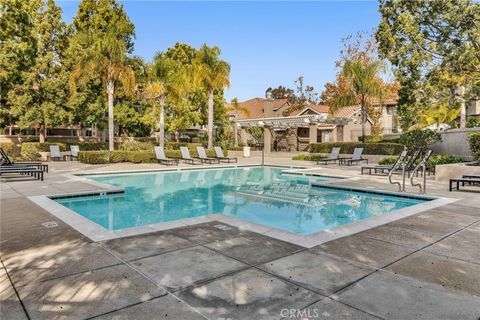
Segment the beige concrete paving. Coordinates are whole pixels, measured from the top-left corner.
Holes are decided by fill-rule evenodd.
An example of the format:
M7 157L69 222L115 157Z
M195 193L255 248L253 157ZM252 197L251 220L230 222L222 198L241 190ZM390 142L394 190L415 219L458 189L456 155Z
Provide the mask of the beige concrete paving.
M477 319L480 315L480 296L478 278L480 268L480 192L448 192L448 186L428 178L427 194L460 199L459 201L309 249L304 248L231 226L227 229L215 227L226 223L212 222L151 233L145 235L94 243L29 200L27 196L101 190L105 187L77 180L69 173L141 170L157 170L165 167L155 164L82 165L77 162L54 162L44 181L1 182L0 187L0 251L1 319L84 319L90 317L105 319L364 319ZM336 165L310 167L309 173L355 178L331 182L336 185L396 191L396 187L388 184L385 176L361 176L358 167L343 168ZM266 156L266 164L312 166L309 162L291 161L287 155ZM238 164L260 164L259 156L240 160ZM44 222L57 222L57 227L45 228ZM285 315L283 309L295 309L293 313ZM419 192L416 188L408 187L408 191Z

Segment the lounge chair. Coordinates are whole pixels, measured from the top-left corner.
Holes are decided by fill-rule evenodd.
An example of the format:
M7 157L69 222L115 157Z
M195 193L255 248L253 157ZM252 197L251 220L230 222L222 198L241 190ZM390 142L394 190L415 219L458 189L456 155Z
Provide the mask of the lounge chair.
M14 168L33 167L39 169L45 172L48 172L48 164L46 164L39 162L15 162L9 158L5 151L0 146L0 158L1 166L4 167Z
M78 160L78 157L80 150L78 145L71 145L70 148L71 153L70 158L70 160Z
M200 159L191 157L189 151L187 147L180 147L181 154L182 160L186 163L194 165L195 164L203 164L203 163Z
M463 175L462 178L458 178L452 179L449 180L449 191L451 191L455 190L460 191L460 183L462 187L466 185L464 184L473 185L480 184L480 176L472 175ZM455 187L453 186L456 185Z
M225 157L223 151L221 147L217 146L218 147L214 147L215 152L216 154L215 158L216 158L221 162L229 162L227 163L233 162L237 163L237 157Z
M339 161L339 165L343 165L342 164L346 165L350 165L354 163L356 164L357 163L365 160L368 165L368 159L366 159L362 158L363 148L355 148L353 154L351 158L340 158Z
M23 167L0 167L0 176L2 176L6 174L8 175L7 177L12 177L10 175L13 174L28 175L33 177L38 180L42 180L43 182L44 176L44 171L40 169L32 167L28 167L27 166ZM17 177L18 176L14 176L13 177Z
M173 158L167 158L165 155L164 148L159 146L154 146L156 158L155 156L154 160L155 160L159 163L167 165L178 165L179 161L179 159Z
M317 165L321 163L326 165L327 164L330 162L334 162L339 161L340 148L336 147L337 148L332 148L330 155L329 154L328 158L320 160L317 161Z
M405 149L397 158L394 163L393 165L372 165L362 166L361 169L361 174L363 175L365 171L369 170L369 175L373 174L371 173L373 169L376 175L377 174L379 170L382 174L383 172L392 170L399 161L404 161L404 160L407 156L408 153Z
M218 163L220 162L219 159L215 158L208 157L204 148L199 146L195 149L197 149L198 156L197 158L201 160L202 163L210 163L208 164Z
M50 154L48 157L49 160L61 160L59 161L65 160L64 155L63 157L60 151L59 146L55 145L50 145Z

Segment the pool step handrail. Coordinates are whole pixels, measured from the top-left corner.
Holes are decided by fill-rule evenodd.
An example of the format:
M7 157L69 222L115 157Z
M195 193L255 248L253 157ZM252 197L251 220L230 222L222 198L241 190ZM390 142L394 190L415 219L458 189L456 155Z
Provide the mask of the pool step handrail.
M407 156L403 157L401 155L398 160L394 165L389 172L388 176L388 180L390 184L394 184L398 185L399 189L400 192L405 191L405 182L406 180L405 175L405 171L407 163L408 158ZM392 180L393 174L400 168L401 168L402 174L402 184L398 181L394 181Z
M411 172L409 177L411 185L415 187L419 187L420 191L420 194L426 194L426 163L430 157L433 152L431 151L433 150L428 150L425 154L422 159L415 167ZM417 175L420 168L422 169L422 177L423 179L422 183L415 183L414 180L415 175Z

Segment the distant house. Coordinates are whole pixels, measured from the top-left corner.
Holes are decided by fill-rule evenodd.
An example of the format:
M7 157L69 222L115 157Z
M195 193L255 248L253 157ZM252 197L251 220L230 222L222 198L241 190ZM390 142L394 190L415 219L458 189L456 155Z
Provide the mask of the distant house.
M239 103L242 108L249 110L249 115L242 113L237 115L233 112L229 114L232 121L236 118L242 123L250 119L275 118L288 117L298 117L308 115L323 115L327 114L331 117L336 118L348 119L348 124L319 123L316 127L317 133L310 135L311 126L291 128L286 127L273 128L272 138L273 144L272 148L277 150L292 151L304 151L308 149L309 143L316 142L344 142L357 141L361 135L361 123L360 106L351 106L340 108L331 114L329 106L307 103L303 109L299 111L288 112L291 106L287 99L280 99L272 100L260 98L255 98ZM384 134L399 133L398 123L396 113L396 100L387 101L383 104L380 118L380 122ZM244 144L253 139L248 133L248 130L241 131L241 139ZM366 134L369 135L371 131L372 120L368 119L366 125Z

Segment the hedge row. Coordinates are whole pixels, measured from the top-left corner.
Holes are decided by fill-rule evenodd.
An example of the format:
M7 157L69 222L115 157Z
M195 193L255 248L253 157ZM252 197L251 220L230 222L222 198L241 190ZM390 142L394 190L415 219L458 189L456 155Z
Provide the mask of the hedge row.
M427 161L427 167L434 167L438 165L450 164L455 163L460 163L465 162L465 159L461 157L457 157L452 155L446 154L433 154ZM397 158L395 157L388 157L383 159L378 162L381 165L390 165L394 164ZM418 164L420 160L417 160Z
M120 163L120 162L143 163L152 163L156 162L155 157L154 151L130 151L117 150L113 151L81 151L79 154L79 161L83 163L92 164ZM173 158L180 158L181 154L179 150L165 150L166 157ZM215 150L206 150L207 155L211 157L215 156ZM193 150L190 150L190 155L194 157L198 156L197 152Z
M38 160L40 156L40 152L46 152L50 151L50 145L58 145L61 151L70 151L70 145L78 145L81 151L108 151L108 143L104 142L76 142L72 143L56 142L47 142L43 143L35 142L24 142L21 147L21 155L24 160ZM115 149L123 151L152 151L156 144L152 142L130 141L115 143ZM187 146L190 150L195 150L197 146L201 146L201 144L193 143L187 143L165 142L165 149L168 150L179 149L180 146ZM6 150L8 154L10 154L8 150Z
M326 158L325 156L321 154L312 153L310 154L299 154L292 157L292 160L297 160L312 161L316 161L321 160Z
M370 155L398 155L403 151L404 147L403 145L395 143L370 143L348 142L328 142L324 143L318 143L310 144L309 149L309 153L330 153L333 147L340 147L340 153L345 154L352 154L355 148L363 148L363 154Z

